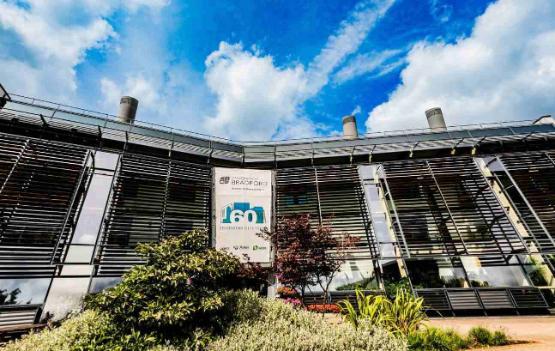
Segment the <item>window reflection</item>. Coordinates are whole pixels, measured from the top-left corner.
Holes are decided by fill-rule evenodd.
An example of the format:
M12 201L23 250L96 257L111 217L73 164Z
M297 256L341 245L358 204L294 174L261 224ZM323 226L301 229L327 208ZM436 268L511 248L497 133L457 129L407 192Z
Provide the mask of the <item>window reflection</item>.
M521 256L521 260L524 268L530 280L534 286L541 287L551 287L555 286L555 281L552 273L548 266L543 257L537 255L535 256Z
M96 241L100 226L102 222L104 211L109 194L113 177L112 175L99 174L95 173L92 178L76 227L72 243L87 244L94 244Z
M91 282L91 285L89 291L91 293L96 293L108 288L110 288L116 285L121 281L121 277L101 277L97 278L93 278Z
M87 291L89 283L89 278L54 278L44 309L44 314L49 313L52 315L55 320L59 320L67 316L71 312L80 309L82 299Z
M39 304L43 303L50 282L50 278L40 278L38 279L4 279L0 280L0 305L27 304Z
M408 272L414 288L440 288L445 287L449 288L458 287L465 287L467 286L463 268L460 263L454 265L450 259L446 258L440 258L438 259L431 259L409 260L406 261Z
M110 153L98 151L97 150L94 156L94 163L95 169L115 170L119 159L119 154Z
M336 273L330 283L328 292L341 291L349 291L358 288L369 290L379 289L379 285L375 273L373 264L371 260L349 260L340 267L340 271ZM310 291L314 293L322 293L322 288L320 285L310 286ZM325 286L326 282L322 280L322 285Z
M342 265L340 272L337 273L330 285L330 291L338 291L355 290L357 287L365 290L372 290L379 289L379 286L377 278L375 274L373 263L371 260L365 260L363 261L349 261Z
M460 258L466 271L472 287L506 287L529 286L531 285L517 259L514 257L506 263L498 259L490 259L470 256Z

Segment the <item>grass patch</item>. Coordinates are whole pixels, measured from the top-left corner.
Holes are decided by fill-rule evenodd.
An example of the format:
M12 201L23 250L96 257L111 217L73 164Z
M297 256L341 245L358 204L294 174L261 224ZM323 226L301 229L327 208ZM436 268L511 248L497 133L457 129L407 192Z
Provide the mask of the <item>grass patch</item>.
M463 336L451 329L444 329L432 327L428 327L413 333L409 334L408 338L409 350L420 351L454 351L486 346L499 346L508 345L513 343L506 333L500 330L492 331L483 327L475 327L470 330L466 336Z

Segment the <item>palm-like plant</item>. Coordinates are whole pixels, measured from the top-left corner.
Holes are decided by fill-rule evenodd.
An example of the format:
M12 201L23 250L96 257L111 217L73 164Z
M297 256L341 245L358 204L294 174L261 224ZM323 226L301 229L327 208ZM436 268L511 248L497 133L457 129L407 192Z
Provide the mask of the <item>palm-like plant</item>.
M399 289L393 301L384 296L378 295L365 295L360 289L356 289L356 307L348 300L341 301L339 304L344 320L352 324L355 328L359 327L362 319L372 325L380 326L396 334L401 334L406 335L417 330L420 324L428 318L423 310L423 299L415 297L409 292L404 289Z
M389 329L395 333L406 335L417 330L419 326L423 321L427 320L427 316L423 310L423 298L419 297L416 297L405 289L399 289L393 301L387 305L387 312L388 316L387 320L389 324Z
M355 292L356 294L356 307L348 300L339 301L339 306L344 319L350 323L356 328L358 328L360 319L363 319L374 325L384 326L388 322L385 320L389 317L386 312L389 308L390 301L385 296L379 295L365 295L358 287Z

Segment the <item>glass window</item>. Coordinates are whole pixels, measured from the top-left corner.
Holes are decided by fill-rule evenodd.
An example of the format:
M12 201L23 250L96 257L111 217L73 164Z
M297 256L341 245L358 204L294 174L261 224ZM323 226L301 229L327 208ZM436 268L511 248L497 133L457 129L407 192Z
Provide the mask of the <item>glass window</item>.
M87 263L91 262L92 257L94 249L94 246L70 245L66 256L65 263Z
M93 265L76 264L65 264L62 269L61 272L61 276L87 276L87 277L91 276L91 275L93 271Z
M329 291L338 291L355 290L357 287L366 290L372 290L379 289L378 281L374 271L373 261L369 260L362 260L358 261L352 260L353 261L348 261L342 265L341 269L335 276L330 285Z
M381 268L384 284L389 284L398 282L402 278L401 269L401 261L394 259L388 260L379 260Z
M27 304L39 304L43 303L50 282L50 278L39 278L37 279L4 279L0 280L0 305Z
M44 313L49 313L53 316L54 320L59 320L67 316L70 312L80 309L82 298L87 292L90 278L54 278L44 309Z
M113 176L98 174L94 174L93 176L85 199L82 208L76 227L72 243L85 244L95 244L99 230L103 217L104 211L111 187Z
M545 261L543 257L537 255L535 256L521 256L521 260L524 268L530 280L535 286L542 287L551 287L555 286L555 281L552 273Z
M502 265L498 262L490 262L486 259L477 257L460 257L466 271L471 284L474 287L506 287L531 286L522 268L515 258L510 261L506 264Z
M116 169L119 158L119 154L110 153L98 151L97 150L94 157L94 161L95 169L115 170Z
M442 258L438 259L405 260L406 262L408 273L414 288L426 288L459 287L463 287L467 286L463 268L460 263L455 265L447 258Z
M92 293L96 293L108 288L112 287L119 283L122 279L119 277L101 277L97 278L92 279L90 288L89 292Z

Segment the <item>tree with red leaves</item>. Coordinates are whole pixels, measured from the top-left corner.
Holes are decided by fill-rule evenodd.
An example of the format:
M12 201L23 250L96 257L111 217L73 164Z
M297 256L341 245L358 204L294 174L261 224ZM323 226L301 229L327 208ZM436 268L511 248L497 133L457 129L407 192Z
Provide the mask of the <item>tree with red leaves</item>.
M357 240L347 234L334 235L330 226L324 225L312 225L309 214L289 217L284 217L279 220L274 232L265 231L261 234L270 240L275 248L274 269L281 284L294 289L298 292L304 305L305 293L310 286L319 285L322 289L325 299L327 299L329 287L333 278L345 261L348 249L354 245Z

